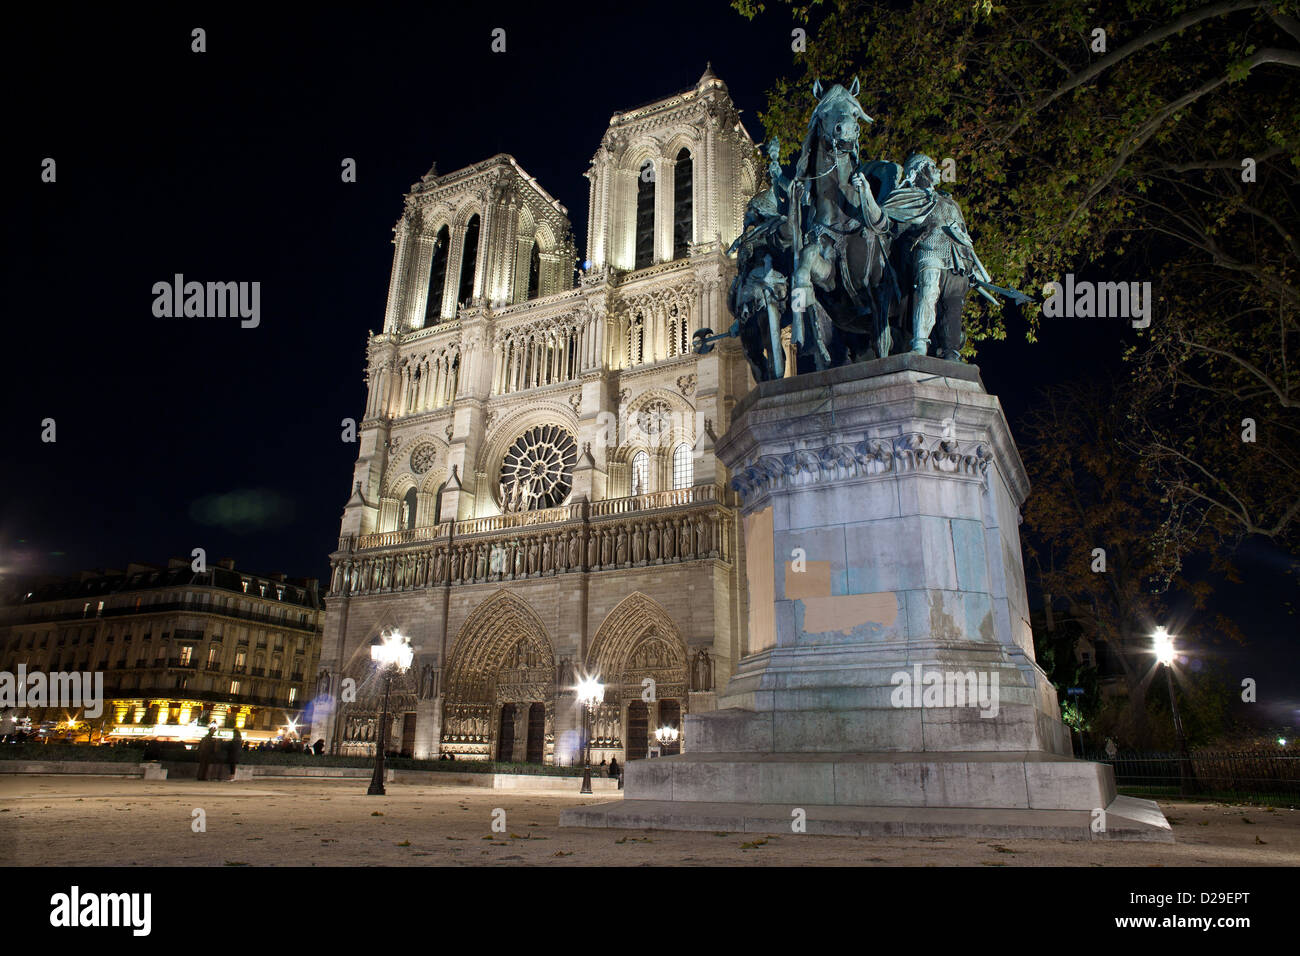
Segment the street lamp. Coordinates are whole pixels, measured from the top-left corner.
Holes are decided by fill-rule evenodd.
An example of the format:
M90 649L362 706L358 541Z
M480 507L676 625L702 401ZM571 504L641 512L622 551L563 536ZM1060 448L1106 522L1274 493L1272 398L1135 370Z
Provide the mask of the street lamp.
M1182 795L1189 795L1192 789L1191 784L1194 779L1194 772L1191 762L1183 725L1177 704L1174 685L1172 678L1172 665L1176 655L1173 636L1169 634L1164 626L1159 626L1153 635L1154 645L1154 652L1159 663L1164 665L1173 721L1180 754L1180 791Z
M413 658L413 649L402 634L392 630L370 648L371 656L385 677L385 688L376 751L376 759L371 782L367 791L367 795L385 795L384 778L384 762L387 732L389 696L394 668L401 674L409 668Z
M605 687L594 677L588 677L580 681L577 690L577 699L582 703L584 710L583 724L585 740L585 767L580 794L592 794L590 745L591 741L590 722L591 712L594 707L604 699Z
M679 732L675 727L669 726L660 726L655 733L655 737L660 746L660 753L665 748L676 743L679 736Z

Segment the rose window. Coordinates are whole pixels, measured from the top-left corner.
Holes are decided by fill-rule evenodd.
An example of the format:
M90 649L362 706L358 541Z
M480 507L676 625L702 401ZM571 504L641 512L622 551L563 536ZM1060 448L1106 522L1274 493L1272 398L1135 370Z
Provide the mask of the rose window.
M564 428L556 425L542 425L531 428L513 442L502 461L500 493L504 510L513 511L555 507L564 502L572 488L572 472L578 455L575 437Z
M672 413L667 403L660 401L648 403L636 416L636 424L641 434L645 440L653 444L657 444L661 438L669 434L672 427Z
M423 444L414 449L410 456L410 468L416 474L422 475L427 472L434 464L436 457L436 447L431 444Z

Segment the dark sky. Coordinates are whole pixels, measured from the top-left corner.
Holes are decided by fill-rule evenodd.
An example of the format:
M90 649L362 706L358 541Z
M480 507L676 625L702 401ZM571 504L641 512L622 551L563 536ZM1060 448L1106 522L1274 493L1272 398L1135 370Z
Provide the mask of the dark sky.
M94 13L28 5L9 15L3 68L7 98L4 200L3 468L0 472L0 570L65 572L187 555L197 546L251 570L326 578L357 447L340 441L340 420L361 413L366 332L382 325L392 257L391 234L405 190L436 161L443 173L507 151L568 209L580 250L586 252L587 167L612 114L694 85L708 60L728 85L752 137L764 136L757 115L773 77L790 69L790 23L783 9L748 22L716 0L626 5L624 14L596 13L600 5L529 4L516 13L501 4L322 9L280 5L142 14L127 6ZM1027 347L1014 324L1008 342L985 345L979 359L986 386L1001 397L1014 427L1038 387L1066 374L1116 375L1123 328L1067 319L1046 329L1039 345ZM1240 666L1286 677L1291 697L1300 698L1300 680L1288 649L1295 623L1281 611L1282 557L1257 547L1245 554L1246 584L1224 589L1220 609L1239 615L1257 646L1237 652ZM151 287L177 273L199 281L259 281L262 325L242 330L237 319L157 319ZM342 158L357 159L358 183L340 182ZM191 29L207 30L208 53L191 53ZM39 181L44 157L57 162L57 183ZM489 50L495 27L506 29L507 53ZM41 442L41 421L55 419L57 442Z

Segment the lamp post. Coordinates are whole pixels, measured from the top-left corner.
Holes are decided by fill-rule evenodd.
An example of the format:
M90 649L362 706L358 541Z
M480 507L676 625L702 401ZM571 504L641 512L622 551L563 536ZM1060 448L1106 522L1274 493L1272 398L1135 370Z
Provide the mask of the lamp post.
M679 732L675 727L669 726L660 726L655 733L655 737L660 746L660 753L665 748L676 743L679 736Z
M585 740L584 775L580 794L592 794L590 745L591 741L590 722L591 712L595 705L604 700L604 686L594 677L588 677L579 682L577 695L584 708L583 724Z
M1168 634L1164 626L1158 626L1153 636L1155 644L1154 650L1159 663L1164 665L1173 722L1180 754L1180 794L1189 795L1193 788L1194 774L1183 725L1177 704L1174 685L1172 678L1172 666L1175 656L1174 640L1172 635Z
M376 748L376 756L374 770L367 795L385 795L384 778L384 763L387 733L389 697L394 667L402 674L409 668L413 657L413 649L400 632L392 631L370 647L371 656L385 676L385 688Z

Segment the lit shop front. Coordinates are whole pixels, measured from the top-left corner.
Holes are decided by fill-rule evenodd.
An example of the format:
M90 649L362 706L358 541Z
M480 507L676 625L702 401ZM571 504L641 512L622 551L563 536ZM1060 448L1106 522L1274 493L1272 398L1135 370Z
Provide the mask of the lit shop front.
M280 713L278 721L265 719L262 708L245 705L155 699L151 700L119 700L108 703L114 719L106 737L117 740L150 739L195 742L206 736L209 726L216 724L218 737L230 739L237 728L245 741L256 742L278 739L282 734L283 725L294 723L294 714Z

